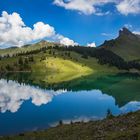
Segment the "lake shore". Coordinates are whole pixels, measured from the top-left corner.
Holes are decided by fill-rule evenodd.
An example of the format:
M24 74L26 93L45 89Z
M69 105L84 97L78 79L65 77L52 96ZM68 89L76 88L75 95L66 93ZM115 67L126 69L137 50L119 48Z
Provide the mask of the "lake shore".
M116 117L110 116L107 118L103 120L98 121L82 122L72 123L71 121L71 124L63 124L61 121L59 125L53 128L49 128L48 130L37 131L25 133L22 133L16 136L1 137L0 140L45 140L92 140L119 140L139 140L140 138L140 111L138 111L134 113L129 113L125 115L121 115Z

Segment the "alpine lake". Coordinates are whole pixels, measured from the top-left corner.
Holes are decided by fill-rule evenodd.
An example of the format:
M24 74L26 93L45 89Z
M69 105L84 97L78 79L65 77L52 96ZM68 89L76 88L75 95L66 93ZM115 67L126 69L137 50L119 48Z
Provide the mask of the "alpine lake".
M107 112L110 111L113 115L117 116L118 115L136 111L140 109L140 74L120 73L113 74L105 73L101 74L97 73L93 75L84 76L71 80L67 81L55 82L55 76L51 77L52 81L48 80L47 82L47 75L45 76L37 74L33 75L30 73L12 73L1 76L0 81L0 136L11 135L29 131L33 131L45 129L56 126L61 120L64 123L68 123L82 121L86 121L103 119L107 116Z

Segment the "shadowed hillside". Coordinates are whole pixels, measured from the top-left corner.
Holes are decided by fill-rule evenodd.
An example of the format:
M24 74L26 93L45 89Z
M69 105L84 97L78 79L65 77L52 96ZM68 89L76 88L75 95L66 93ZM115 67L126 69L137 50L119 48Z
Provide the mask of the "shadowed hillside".
M139 56L140 50L140 36L138 35L136 35L131 32L126 28L124 28L119 31L119 35L116 39L108 40L110 41L106 41L99 47L105 48L112 51L123 58L127 61L136 60L140 60L140 54Z

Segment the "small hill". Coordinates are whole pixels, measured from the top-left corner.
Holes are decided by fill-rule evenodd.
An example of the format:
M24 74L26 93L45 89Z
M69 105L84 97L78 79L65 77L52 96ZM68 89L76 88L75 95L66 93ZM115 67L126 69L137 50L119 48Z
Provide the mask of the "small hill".
M135 34L134 34L126 28L122 28L119 32L119 36L115 39L109 40L110 41L105 41L100 47L113 51L115 53L120 56L127 61L136 60L140 60L140 54L139 56L140 50L140 36Z
M25 45L21 47L12 47L4 49L0 49L0 56L7 56L5 55L13 56L13 55L22 53L23 55L23 53L35 51L45 48L52 46L57 46L55 45L63 46L59 44L54 42L50 42L43 40L37 43Z
M43 76L44 77L38 78L43 80L41 81L48 83L46 82L53 83L58 83L60 82L72 80L78 78L82 76L91 75L89 74L93 73L93 69L92 69L88 66L84 66L81 62L80 64L80 59L79 62L75 62L75 61L68 59L70 58L64 59L63 57L59 57L47 56L48 57L44 59L46 60L35 62L37 63L33 65L32 69L35 74L38 73L43 74ZM73 57L74 58L73 54L71 52L71 54Z

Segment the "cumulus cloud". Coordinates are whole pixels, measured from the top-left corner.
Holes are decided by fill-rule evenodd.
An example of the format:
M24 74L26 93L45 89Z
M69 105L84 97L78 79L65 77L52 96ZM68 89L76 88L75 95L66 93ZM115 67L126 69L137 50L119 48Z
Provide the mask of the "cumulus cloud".
M68 46L73 45L71 46L79 45L72 40L66 37L64 37L64 38L60 40L60 43L65 45Z
M22 20L22 19L18 13L16 13L8 14L9 13L5 12L6 11L2 12L2 17L0 17L0 46L10 46L14 45L16 46L20 46L32 41L38 40L46 37L50 37L54 35L55 33L54 28L47 24L45 24L41 22L37 22L37 23L33 25L33 29L30 29L32 28L26 26Z
M9 81L7 84L7 81L3 79L1 79L0 82L0 112L5 113L3 112L9 111L14 113L15 112L20 108L24 101L29 100L31 99L32 103L37 106L39 106L43 104L47 104L47 103L51 102L53 97L63 93L67 92L66 90L64 91L62 90L54 92L52 91L47 91L37 88L27 85L17 83L13 81Z
M139 14L140 12L140 0L66 0L68 1L62 0L54 0L54 2L53 3L58 6L63 7L66 9L80 11L78 12L83 13L87 15L94 14L99 16L106 15L110 13L110 11L101 12L102 10L102 6L108 4L112 3L112 4L116 5L113 7L116 7L117 11L124 15L133 14Z
M111 2L114 2L114 0L67 0L69 1L61 0L54 0L54 4L58 6L64 7L66 9L72 10L76 10L87 15L94 14L92 13L96 14L94 13L98 14L98 7L97 9L96 6L101 6L105 4L107 4ZM98 15L104 15L103 14L103 13L101 14L101 12L99 12L100 14Z
M15 13L9 14L5 11L2 12L2 16L0 17L0 47L11 47L11 46L21 46L25 44L33 42L33 41L37 41L45 38L51 39L54 38L54 36L58 36L56 35L54 27L51 26L49 24L46 24L42 22L38 22L33 25L33 28L27 27L18 13L13 12ZM68 38L67 38L67 42L66 41L64 42L63 40L64 40L65 37L62 38L60 39L58 38L58 40L59 42L63 42L64 45L67 45L68 44L67 42L69 41L69 45L73 45L74 44L74 41ZM66 44L64 44L66 42Z
M140 0L123 0L116 6L118 11L122 14L126 15L131 14L139 14L140 12Z
M90 47L96 47L96 43L94 42L92 43L88 43L87 46Z
M61 44L66 45L67 46L71 46L69 45L73 46L77 46L78 44L79 43L75 42L72 40L68 38L58 34L56 36L57 41L58 39L60 43Z

